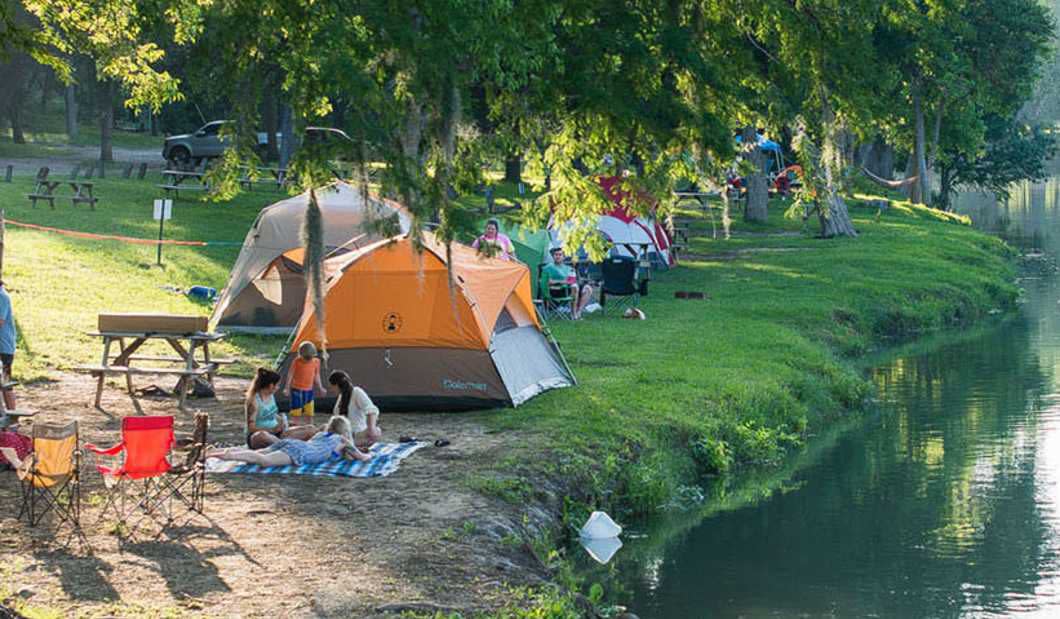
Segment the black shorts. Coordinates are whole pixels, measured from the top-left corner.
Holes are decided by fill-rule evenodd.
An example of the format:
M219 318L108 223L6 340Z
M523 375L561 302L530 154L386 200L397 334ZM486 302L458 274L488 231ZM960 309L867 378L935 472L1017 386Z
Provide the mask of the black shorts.
M2 364L4 370L9 376L11 372L14 358L14 354L0 353L0 364Z

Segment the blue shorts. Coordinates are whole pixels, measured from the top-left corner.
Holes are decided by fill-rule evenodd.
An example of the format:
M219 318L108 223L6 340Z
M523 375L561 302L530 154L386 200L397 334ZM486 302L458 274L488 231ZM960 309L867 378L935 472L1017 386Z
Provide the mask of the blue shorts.
M312 389L308 390L303 390L291 389L291 398L290 411L292 417L305 415L306 416L313 416L315 412L314 399L314 392Z

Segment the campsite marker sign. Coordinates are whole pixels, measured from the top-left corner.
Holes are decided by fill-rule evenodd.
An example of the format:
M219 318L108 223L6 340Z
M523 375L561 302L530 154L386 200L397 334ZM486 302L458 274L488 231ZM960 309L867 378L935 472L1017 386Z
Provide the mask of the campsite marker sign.
M159 221L159 232L157 250L157 265L162 267L162 246L164 222L172 218L172 199L154 199L153 219Z

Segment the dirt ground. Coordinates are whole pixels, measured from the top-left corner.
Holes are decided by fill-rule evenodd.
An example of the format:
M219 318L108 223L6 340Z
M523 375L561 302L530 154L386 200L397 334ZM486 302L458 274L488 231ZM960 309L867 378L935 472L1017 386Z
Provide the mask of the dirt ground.
M89 504L103 486L91 457L86 457L82 474L86 507L82 515L89 548L55 532L48 522L34 529L17 520L18 482L13 472L0 472L0 589L22 596L31 605L55 609L66 615L106 616L182 612L187 614L226 617L280 616L375 617L381 605L421 602L464 611L488 609L502 602L508 586L537 581L532 559L524 550L500 541L505 504L472 490L467 478L482 464L502 461L517 436L488 433L472 416L456 414L384 414L380 422L387 442L408 434L423 439L448 438L451 446L424 448L407 458L391 477L370 479L340 479L303 476L208 475L205 516L189 515L156 538L151 528L121 546L105 522L97 523L100 508ZM92 407L94 379L67 373L54 382L27 387L19 392L20 408L38 411L38 423L80 419L82 440L106 446L118 441L121 416L135 413L128 396L113 383L104 391L103 412ZM210 412L212 442L235 444L242 438L241 400L245 382L221 378L216 399L191 401L189 413L178 412L174 400L141 400L147 414L176 414L178 433L191 431L194 409Z

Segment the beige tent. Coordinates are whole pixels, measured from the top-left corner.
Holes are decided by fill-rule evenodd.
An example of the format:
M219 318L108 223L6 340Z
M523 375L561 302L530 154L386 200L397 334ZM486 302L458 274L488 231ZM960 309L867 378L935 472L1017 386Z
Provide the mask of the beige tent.
M299 321L305 304L306 285L302 271L301 228L309 197L307 192L264 208L248 233L227 284L216 305L210 323L211 327L223 330L262 333L290 331ZM373 230L371 223L395 217L401 233L408 232L411 219L407 211L394 202L371 197L366 201L357 187L341 181L317 190L317 198L322 212L325 243L328 253L336 255L359 248L385 237Z

